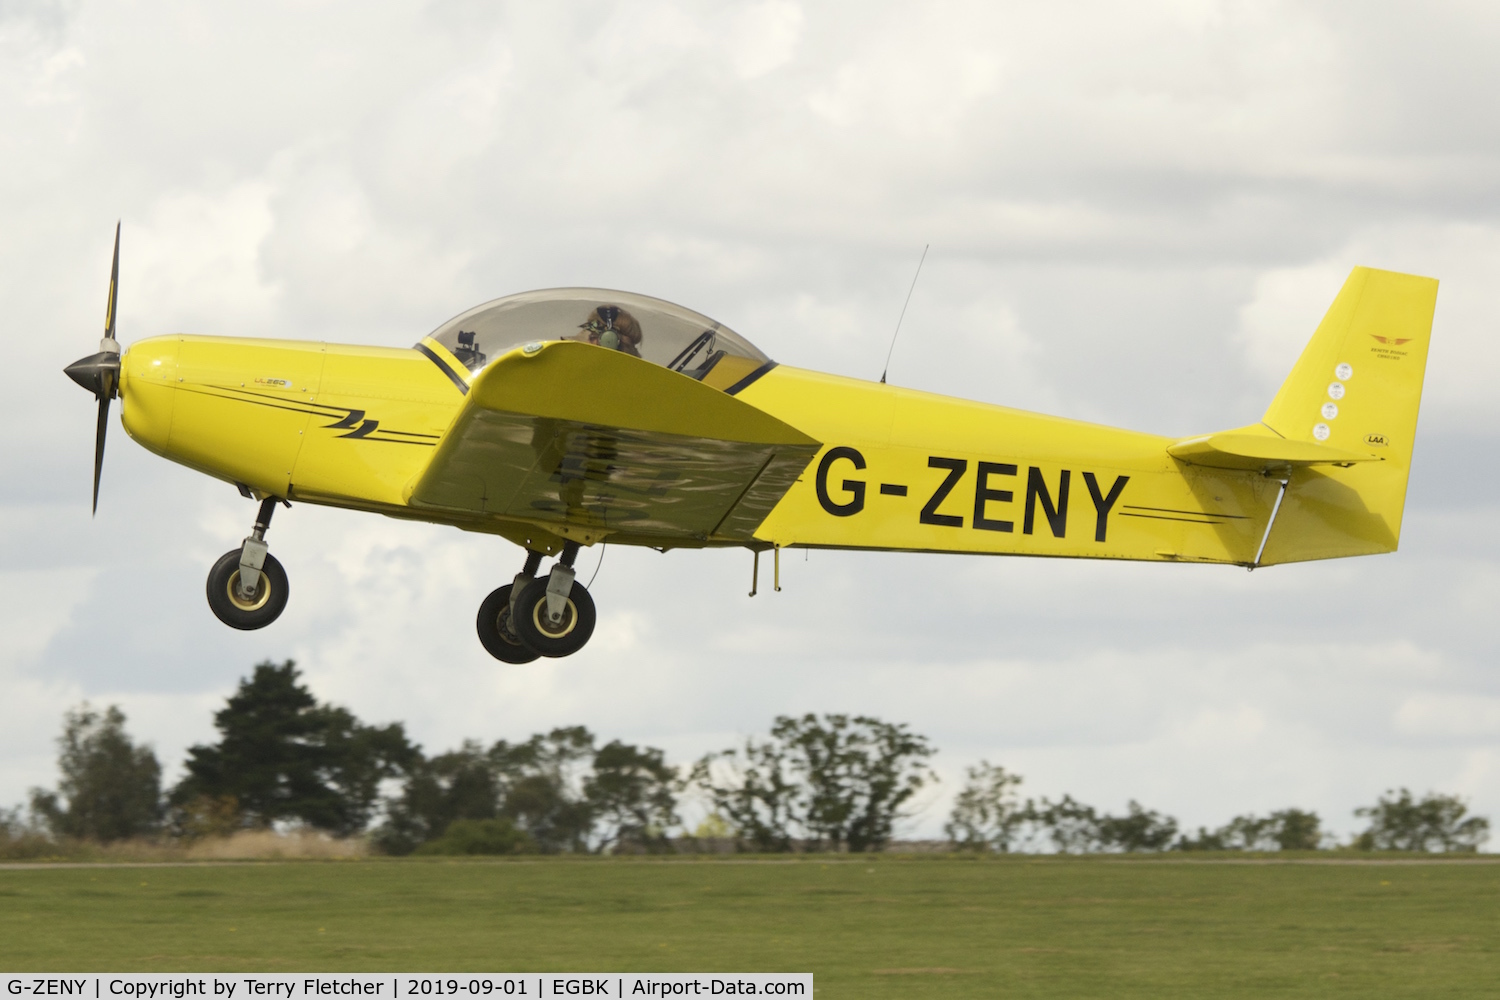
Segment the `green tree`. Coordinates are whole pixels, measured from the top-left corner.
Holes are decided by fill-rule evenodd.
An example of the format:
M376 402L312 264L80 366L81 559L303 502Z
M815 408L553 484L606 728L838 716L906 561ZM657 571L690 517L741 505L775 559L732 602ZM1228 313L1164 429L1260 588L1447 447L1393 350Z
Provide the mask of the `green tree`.
M585 793L582 771L595 755L593 735L584 727L561 727L519 743L500 740L486 750L476 741L466 741L459 749L423 761L418 753L408 772L400 794L386 801L386 820L374 833L374 843L389 854L406 854L442 838L455 822L505 820L526 838L527 849L550 853L587 850L593 825L593 806Z
M741 848L764 853L792 851L793 826L802 795L801 786L790 770L787 749L778 741L759 742L747 738L742 747L706 755L693 766L689 781L709 795L714 811L731 830Z
M1323 838L1320 817L1314 812L1290 808L1271 813L1263 817L1248 814L1235 817L1226 825L1211 832L1201 827L1195 837L1182 836L1173 848L1177 850L1239 850L1243 851L1316 850L1321 846Z
M108 842L153 833L159 828L162 816L160 765L149 746L135 745L125 731L126 716L114 705L99 713L86 704L65 713L63 733L58 740L60 778L57 791L32 790L32 809L56 835Z
M1302 851L1317 850L1322 846L1323 836L1320 817L1314 812L1290 808L1271 813L1269 836L1279 850L1298 850Z
M1467 816L1467 805L1460 797L1430 793L1418 801L1407 788L1402 788L1399 792L1389 791L1372 806L1355 809L1355 816L1370 819L1370 827L1355 838L1354 846L1366 850L1398 850L1432 852L1473 852L1489 838L1489 820L1480 816Z
M1223 827L1212 831L1205 827L1199 827L1197 833L1191 836L1183 834L1172 849L1180 851L1221 851L1235 849L1230 847L1223 836Z
M251 678L245 679L214 719L221 738L217 744L192 746L185 766L188 773L172 792L172 804L186 808L203 797L235 799L245 826L266 827L278 821L296 821L343 837L359 832L370 822L382 780L401 774L418 759L399 723L377 728L362 724L347 709L318 703L300 679L293 660L278 665L268 662L257 665Z
M1077 801L1067 794L1055 803L1043 798L1039 805L1028 808L1028 819L1046 833L1058 853L1089 853L1102 850L1107 846L1100 829L1101 817L1095 809Z
M441 837L422 844L412 853L420 855L498 855L532 853L536 851L536 845L524 831L519 830L511 820L502 817L486 819L458 819L450 823Z
M872 717L825 714L821 719L810 713L800 718L777 717L771 735L788 747L791 766L806 787L803 823L814 839L835 850L845 847L852 852L881 850L890 839L895 821L903 815L903 806L926 784L937 779L926 763L935 751L924 737L910 732L904 724L892 724Z
M1129 853L1162 851L1171 848L1178 829L1175 818L1145 808L1132 799L1128 804L1126 814L1122 816L1103 814L1065 794L1062 799L1054 803L1044 798L1038 805L1028 804L1028 821L1050 838L1059 853L1084 853L1116 851Z
M960 849L1008 852L1017 844L1021 833L1031 817L1030 804L1021 802L1015 791L1022 782L1022 778L1001 766L982 761L967 770L967 781L956 797L954 807L944 828L949 840Z
M1170 848L1177 834L1178 824L1174 818L1144 808L1138 802L1130 800L1125 816L1102 816L1099 823L1099 837L1106 850L1117 850L1130 853L1163 851Z
M454 822L461 820L486 821L498 817L500 796L500 777L490 756L478 742L464 741L460 748L426 760L417 757L410 766L400 795L386 802L386 820L373 835L374 844L386 854L407 855L423 844L440 838Z
M743 750L732 749L704 757L693 769L693 780L708 792L715 810L734 826L743 842L757 850L790 850L794 832L803 833L809 846L854 851L882 850L911 797L936 777L926 763L935 751L924 737L913 733L903 724L892 724L872 717L809 713L801 717L777 716L767 742L746 741Z
M531 837L543 853L586 852L594 821L592 805L583 793L582 767L594 757L594 736L584 726L558 728L519 744L498 741L488 753L503 788L500 812Z
M676 768L666 765L662 751L654 748L639 748L616 740L599 749L593 758L591 774L584 780L584 796L590 807L599 841L597 849L618 851L631 848L651 852L663 852L670 848L665 831L677 823L675 786L677 778Z

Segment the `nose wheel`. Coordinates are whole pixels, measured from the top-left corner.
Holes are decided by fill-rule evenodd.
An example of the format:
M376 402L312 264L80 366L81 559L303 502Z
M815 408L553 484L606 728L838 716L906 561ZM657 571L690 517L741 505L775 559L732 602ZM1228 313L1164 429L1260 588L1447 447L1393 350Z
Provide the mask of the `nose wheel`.
M578 551L577 544L569 543L547 576L536 576L542 557L539 552L529 552L525 567L512 583L493 591L481 605L476 624L481 643L490 654L505 662L516 663L530 662L540 656L554 658L568 656L584 647L592 634L596 620L594 604L586 588L575 580L573 564Z
M210 571L207 582L207 600L215 616L226 625L241 630L253 630L265 627L275 621L285 608L289 594L288 578L282 565L269 553L264 537L278 500L269 496L262 503L253 529L240 548L226 553L218 559Z

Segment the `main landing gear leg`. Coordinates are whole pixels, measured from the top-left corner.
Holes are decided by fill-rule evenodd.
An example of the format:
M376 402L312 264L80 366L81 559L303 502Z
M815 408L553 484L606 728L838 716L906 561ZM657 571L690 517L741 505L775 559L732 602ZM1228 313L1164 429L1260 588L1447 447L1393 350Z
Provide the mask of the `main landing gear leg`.
M516 575L511 586L510 595L510 604L513 614L519 596L530 583L535 579L543 557L542 553L532 550L527 550L527 557L522 571Z
M567 611L567 602L574 585L576 573L574 566L579 549L578 543L568 542L565 546L557 562L551 570L545 590L546 618L554 626L561 621L562 617Z
M576 582L574 565L579 549L578 543L568 542L547 577L534 578L517 597L513 620L515 631L524 644L544 657L563 657L576 652L586 644L595 626L596 614L592 599L585 587Z
M261 503L252 531L243 541L241 548L225 553L214 565L207 580L207 599L212 611L225 624L241 630L252 630L264 627L276 620L285 608L289 594L287 576L279 561L269 554L265 538L276 504L287 502L274 497L266 497Z
M525 644L517 634L514 625L518 596L535 578L543 557L542 553L528 549L524 569L516 575L512 583L496 589L481 604L476 621L476 629L482 645L495 658L508 663L527 663L538 658L540 654Z

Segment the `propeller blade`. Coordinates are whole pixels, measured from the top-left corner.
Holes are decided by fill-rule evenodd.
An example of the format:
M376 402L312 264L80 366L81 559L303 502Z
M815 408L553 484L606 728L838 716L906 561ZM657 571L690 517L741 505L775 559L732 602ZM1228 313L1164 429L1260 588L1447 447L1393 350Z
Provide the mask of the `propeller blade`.
M105 339L110 340L115 340L118 276L119 267L120 223L117 220L117 229L115 239L106 316Z
M103 395L99 398L96 433L96 446L94 464L93 493L93 503L92 510L93 514L97 514L97 508L110 404L110 395Z
M78 385L94 394L98 402L93 487L93 512L97 514L97 508L110 404L119 387L121 370L121 349L115 336L119 264L120 224L117 220L116 232L106 315L105 337L100 341L98 352L74 362L63 370Z

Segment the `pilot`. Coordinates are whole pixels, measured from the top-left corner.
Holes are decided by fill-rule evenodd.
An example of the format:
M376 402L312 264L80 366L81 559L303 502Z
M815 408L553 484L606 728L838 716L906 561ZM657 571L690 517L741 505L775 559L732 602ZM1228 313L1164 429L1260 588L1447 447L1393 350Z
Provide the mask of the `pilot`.
M640 323L628 312L617 305L600 305L590 314L588 319L580 325L580 340L617 350L635 357L640 357L639 346L643 338Z

